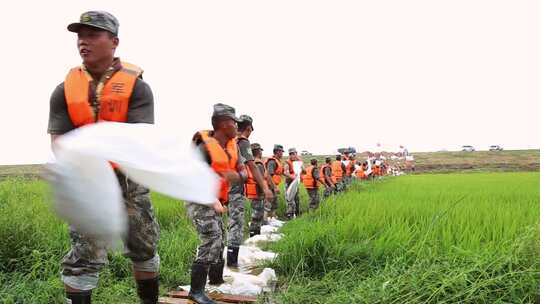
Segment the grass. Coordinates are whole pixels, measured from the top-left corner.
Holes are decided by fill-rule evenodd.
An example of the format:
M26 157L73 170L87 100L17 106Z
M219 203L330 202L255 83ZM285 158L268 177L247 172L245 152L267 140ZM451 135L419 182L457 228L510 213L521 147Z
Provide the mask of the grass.
M540 303L540 250L538 221L540 214L538 206L540 195L540 173L474 173L476 174L413 175L354 185L352 191L325 201L319 210L286 224L283 230L285 239L269 247L279 253L279 259L272 265L278 272L280 290L272 299L277 303ZM50 200L46 183L36 180L9 178L0 183L0 303L61 303L64 290L59 278L60 260L69 248L68 227L49 210ZM153 193L153 200L161 230L159 249L162 260L161 276L163 293L181 284L189 284L189 269L198 240L181 202ZM116 251L109 255L110 264L101 274L99 286L95 293L94 303L137 303L129 260ZM301 194L304 211L307 203L306 192L302 190ZM282 195L278 214L284 214Z
M325 202L319 211L286 225L283 230L285 238L271 248L280 254L274 265L281 276L282 291L275 300L280 303L535 303L540 302L540 248L538 223L540 212L538 206L540 195L540 173L482 173L477 174L419 175L402 177L375 183L356 185L358 191L352 191L336 199Z
M47 184L44 181L10 177L0 182L0 264L0 303L63 303L63 286L60 280L60 261L69 249L69 238L67 225L55 216L51 209L51 198ZM161 230L161 236L158 249L161 259L161 294L173 289L180 285L187 285L190 281L189 277L191 264L195 254L198 238L191 222L187 217L183 203L153 192L152 199ZM137 303L135 285L132 278L130 262L118 252L110 252L109 257L109 264L100 275L99 287L94 292L93 303ZM286 210L281 197L278 214L283 215ZM251 210L247 205L246 222L250 219ZM303 190L301 194L305 202L306 194Z
M63 287L59 278L61 257L69 250L69 239L67 226L50 211L50 200L46 183L39 181L27 181L19 179L8 179L0 184L0 238L2 242L0 246L0 303L63 303ZM186 218L183 204L164 196L153 194L153 200L161 227L161 236L159 250L163 266L161 270L162 290L164 292L181 284L189 284L189 269L198 240L189 220ZM95 303L136 303L135 287L131 274L130 262L118 252L109 253L110 264L101 274L98 288L93 299Z

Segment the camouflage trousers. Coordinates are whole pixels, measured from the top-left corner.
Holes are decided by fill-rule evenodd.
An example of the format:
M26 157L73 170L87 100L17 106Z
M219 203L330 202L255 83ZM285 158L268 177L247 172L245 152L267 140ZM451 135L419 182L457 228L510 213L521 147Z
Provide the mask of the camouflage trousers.
M334 191L334 188L326 186L325 187L323 195L324 200L325 199L332 195Z
M292 200L287 200L287 209L286 213L288 217L294 215L299 216L300 214L300 195L299 197L300 188L298 188L298 190L296 194ZM289 188L290 183L287 183L285 189Z
M130 180L117 170L117 177L121 188L128 217L128 232L124 238L125 256L132 260L134 270L144 272L158 272L160 259L157 250L159 238L159 226L153 211L148 189ZM100 270L108 264L106 243L81 234L70 227L71 249L64 257L62 263L62 281L70 287L81 290L90 290L96 287Z
M274 213L278 208L278 198L276 192L277 191L271 190L274 196L271 200L267 199L265 200L264 209L267 213Z
M217 263L223 260L225 232L221 215L216 213L214 209L210 206L206 206L193 203L186 203L187 214L195 227L201 242L197 249L195 263L208 265Z
M242 244L243 240L244 232L244 209L245 197L240 193L232 193L229 195L228 212L228 233L227 246L234 247L238 247Z
M307 189L308 194L309 198L309 208L310 210L314 210L318 208L320 203L319 189L317 188L313 188L315 189Z
M335 193L343 192L345 189L344 185L343 180L336 182L335 187L336 187L335 191L337 192Z
M251 221L249 229L251 231L260 231L263 221L265 208L264 210L264 199L252 199L251 202L252 212L251 217Z

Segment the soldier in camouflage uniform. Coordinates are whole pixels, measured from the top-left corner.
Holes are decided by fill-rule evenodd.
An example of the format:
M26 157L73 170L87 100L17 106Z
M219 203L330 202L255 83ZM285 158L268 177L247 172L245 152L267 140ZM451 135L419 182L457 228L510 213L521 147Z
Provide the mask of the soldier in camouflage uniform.
M249 228L250 233L250 237L260 234L261 227L263 222L265 209L264 208L265 195L262 187L258 184L256 182L251 176L248 176L248 180L246 184L247 196L251 201L252 213L251 218L251 222ZM262 152L263 150L258 142L251 145L252 153L255 159L255 164L261 176L265 177L265 184L268 184L272 182L270 176L266 172L264 164L262 160ZM251 168L249 171L251 172Z
M302 178L303 182L308 194L309 198L309 210L316 210L319 206L320 200L319 193L320 175L320 170L317 165L317 159L311 159L310 164L306 169L306 171Z
M282 177L284 173L282 162L282 158L284 150L283 146L275 143L273 150L273 155L266 160L265 165L268 174L271 178L269 185L271 192L272 190L273 197L270 199L266 199L265 204L265 219L270 218L276 217L276 211L278 208L278 195L280 191L279 187L281 183Z
M222 179L219 195L219 201L212 207L191 203L186 203L187 212L197 230L201 243L197 250L197 255L192 265L191 278L190 299L196 303L203 304L215 303L205 295L206 278L209 277L209 283L215 285L223 284L223 270L224 264L223 257L225 234L222 217L224 210L222 204L227 204L229 197L230 185L241 184L246 180L247 176L241 155L235 140L237 133L237 123L240 120L236 117L234 108L224 104L215 104L212 119L213 131L200 131L195 134L193 141L207 162ZM231 167L233 162L235 166Z
M332 161L331 157L326 157L326 159L325 160L326 164L322 166L321 173L322 179L324 179L325 183L325 187L323 195L323 198L327 198L335 192L336 187L333 182L332 179L332 170L331 165Z
M295 148L291 148L288 150L289 158L286 163L284 169L284 174L286 178L285 181L285 189L289 189L288 188L295 178L296 174L293 169L293 161L300 161L300 159ZM288 219L291 219L296 216L296 217L300 215L300 197L299 193L301 188L299 188L292 200L287 200L287 208L286 215ZM302 168L301 174L305 173L305 170Z
M229 195L228 211L229 209L228 228L227 257L227 266L234 268L238 268L238 255L240 246L243 241L244 223L244 209L245 197L244 184L232 185ZM263 191L263 195L271 199L273 195L270 191L262 176L256 168L250 145L249 138L254 129L253 126L253 119L247 115L241 115L238 124L238 131L237 144L241 155L247 168L252 172L254 179Z
M64 83L58 85L51 96L48 129L53 145L56 138L80 126L100 120L109 120L128 123L154 123L153 98L151 89L142 79L142 71L136 67L125 63L113 56L118 43L118 21L112 14L100 11L91 11L82 14L79 22L70 24L67 29L78 34L77 46L84 64L71 70ZM117 169L115 170L120 186L128 216L128 232L124 239L126 251L125 255L131 259L139 297L142 303L157 303L159 288L159 268L160 260L157 251L159 236L159 229L150 200L148 189L132 181ZM66 302L72 304L91 303L92 290L97 287L99 271L108 263L106 245L101 241L80 233L70 228L71 248L62 261L62 279L66 292ZM128 104L124 109L105 106L111 102ZM126 77L134 81L129 85L123 86ZM78 87L88 90L88 94L80 94ZM119 92L118 84L122 85L123 92ZM78 94L80 99L73 98Z

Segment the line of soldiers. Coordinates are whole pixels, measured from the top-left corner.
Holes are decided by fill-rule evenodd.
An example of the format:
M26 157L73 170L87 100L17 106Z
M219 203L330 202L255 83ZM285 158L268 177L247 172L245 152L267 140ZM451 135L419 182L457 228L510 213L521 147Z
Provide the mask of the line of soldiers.
M190 298L196 303L215 303L205 293L206 282L212 285L224 284L223 271L225 266L224 249L226 244L226 265L234 270L238 268L238 257L240 246L244 239L244 215L246 198L250 202L252 211L249 232L250 237L260 234L263 223L275 218L278 207L278 196L281 192L280 188L283 178L287 190L299 177L309 196L309 210L318 209L320 203L319 188L324 187L324 197L345 191L354 178L367 178L373 175L367 172L368 162L357 166L354 154L337 155L334 161L330 158L326 158L326 164L319 167L317 159L311 159L309 165L295 170L294 162L302 162L295 148L288 149L288 160L283 159L284 147L278 144L274 145L272 156L263 160L263 149L259 143L250 143L249 139L254 129L252 116L246 115L237 116L234 107L220 103L214 105L211 119L212 130L197 131L193 137L193 143L202 154L209 165L221 178L219 201L212 206L206 206L194 203L187 203L187 212L197 230L201 243L198 248L195 260L192 264ZM300 198L298 188L296 194L286 197L287 211L286 215L289 220L300 215ZM228 212L228 222L226 227L221 216ZM379 169L377 174L383 170Z
M248 139L253 131L253 119L247 115L236 117L235 109L225 104L215 104L211 120L212 130L197 131L191 140L221 180L218 199L211 207L190 202L186 203L187 212L196 229L201 241L191 268L191 284L190 297L196 303L214 303L204 292L208 277L210 284L223 284L224 253L225 241L227 245L226 259L228 267L238 267L238 256L240 245L244 238L244 199L249 199L253 210L249 230L250 237L259 234L264 221L276 217L281 182L284 177L286 188L293 183L299 173L310 198L309 209L316 209L319 205L319 186L325 186L324 197L344 191L355 174L362 171L368 177L367 167L354 165L354 156L344 155L349 162L347 166L341 161L341 155L337 156L335 162L328 158L323 166L319 167L316 159L312 159L309 165L298 172L294 172L294 162L300 160L294 148L289 149L289 158L285 163L282 159L284 150L282 145L275 145L272 156L263 161L261 146L257 143L251 144ZM124 62L113 56L119 44L118 32L119 22L111 13L100 11L91 11L81 14L79 22L70 23L66 29L77 34L77 46L83 64L70 69L64 81L56 87L51 96L48 128L54 152L55 141L58 137L77 128L102 121L110 121L126 123L154 123L154 102L152 90L142 77L143 70L135 65ZM122 193L128 217L128 233L124 236L125 256L131 259L139 298L143 304L153 304L158 302L160 258L157 249L160 233L148 189L130 179L117 166L113 165ZM92 291L97 287L100 272L108 263L106 245L101 241L70 228L71 248L62 260L61 275L66 294L66 304L91 304ZM300 201L298 193L287 201L287 218L300 215ZM228 212L229 217L227 228L223 222L222 215Z

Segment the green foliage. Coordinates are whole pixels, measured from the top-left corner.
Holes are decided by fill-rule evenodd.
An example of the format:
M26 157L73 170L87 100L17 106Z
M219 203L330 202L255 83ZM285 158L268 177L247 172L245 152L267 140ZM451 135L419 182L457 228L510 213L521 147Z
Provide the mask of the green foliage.
M286 225L283 229L284 239L271 247L280 255L274 266L280 275L283 292L278 294L277 301L281 303L533 303L540 301L540 262L539 221L540 173L492 173L488 174L421 175L401 177L380 182L356 185L362 189L326 201L318 211Z

